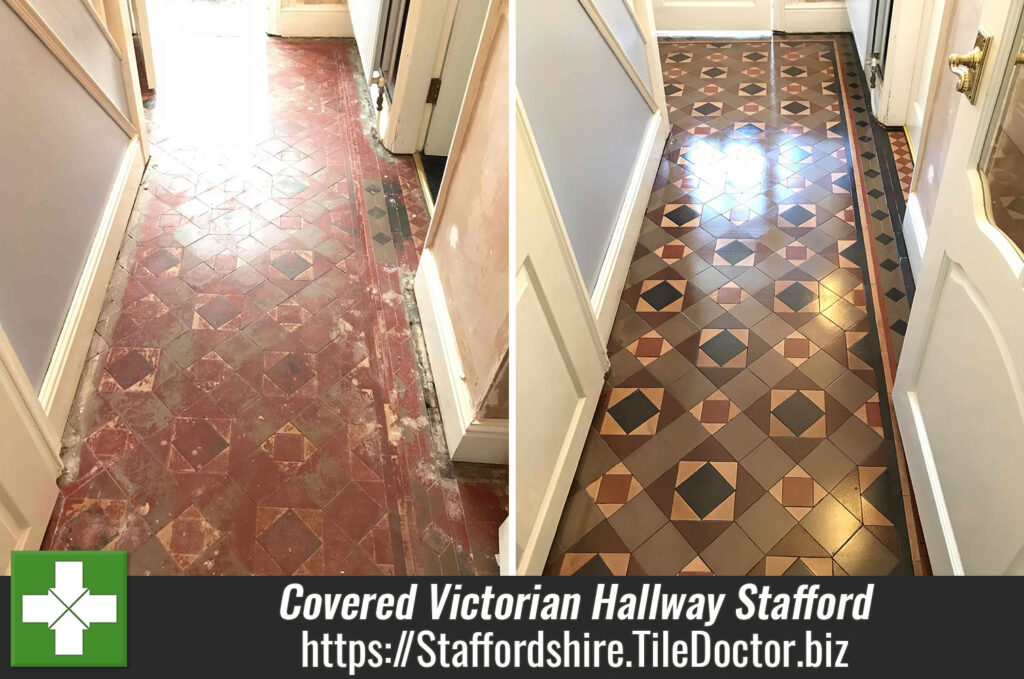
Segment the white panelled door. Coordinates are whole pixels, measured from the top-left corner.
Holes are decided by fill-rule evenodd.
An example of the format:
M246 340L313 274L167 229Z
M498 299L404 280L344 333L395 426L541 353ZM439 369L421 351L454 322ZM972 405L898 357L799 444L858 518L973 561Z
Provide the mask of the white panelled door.
M600 395L608 361L590 304L532 134L520 101L516 104L516 277L515 281L517 381L516 386L516 539L519 574L539 575L543 569Z
M980 25L993 36L980 77L976 103L958 96L954 124L937 204L917 282L917 292L895 383L894 401L932 568L936 574L1024 574L1024 387L1024 207L1024 124L1024 66L1015 65L1021 42L1021 4L1012 0L985 0ZM948 73L939 81L941 87L955 87L957 77ZM970 53L973 44L955 46L959 52Z
M0 327L0 574L8 573L10 568L10 552L16 550L35 550L40 546L58 495L56 480L61 470L59 461L53 452L57 447L57 437L48 427L46 417L5 333Z
M772 0L654 0L655 28L659 31L772 31ZM786 0L773 0L777 2L783 2Z

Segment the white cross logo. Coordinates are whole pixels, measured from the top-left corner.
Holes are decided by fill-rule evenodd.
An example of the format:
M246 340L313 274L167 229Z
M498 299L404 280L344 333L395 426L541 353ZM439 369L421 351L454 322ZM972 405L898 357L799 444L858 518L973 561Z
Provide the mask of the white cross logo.
M83 655L83 632L94 623L113 623L117 621L117 595L92 595L88 589L83 587L83 563L79 561L55 562L55 586L44 595L23 595L22 600L22 622L27 623L43 623L55 631L55 655Z

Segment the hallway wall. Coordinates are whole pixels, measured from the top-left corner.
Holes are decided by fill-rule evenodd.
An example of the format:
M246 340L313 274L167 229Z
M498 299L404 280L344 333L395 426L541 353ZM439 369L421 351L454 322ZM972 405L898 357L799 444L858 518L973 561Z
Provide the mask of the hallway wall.
M531 26L532 30L517 32L517 89L530 123L577 262L588 293L594 292L608 251L651 118L651 110L582 6L576 2L520 2L517 11L519 24ZM643 73L648 70L646 63L636 71Z
M41 41L6 4L0 3L0 90L6 94L0 100L0 241L0 321L34 388L40 387L81 275L129 139ZM116 106L126 107L119 59L80 3L34 2L41 14L53 22L54 29Z

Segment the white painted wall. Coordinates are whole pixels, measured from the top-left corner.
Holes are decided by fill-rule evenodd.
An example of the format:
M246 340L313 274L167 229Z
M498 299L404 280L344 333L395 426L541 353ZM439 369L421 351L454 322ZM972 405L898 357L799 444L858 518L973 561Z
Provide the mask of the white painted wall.
M871 29L871 16L872 6L875 0L846 0L846 7L849 18L850 26L854 36L859 53L863 61L867 56L870 49Z
M561 0L554 2L519 2L517 13L518 24L532 29L517 31L517 87L532 128L578 264L588 291L593 292L601 271L651 117L651 110L580 3Z

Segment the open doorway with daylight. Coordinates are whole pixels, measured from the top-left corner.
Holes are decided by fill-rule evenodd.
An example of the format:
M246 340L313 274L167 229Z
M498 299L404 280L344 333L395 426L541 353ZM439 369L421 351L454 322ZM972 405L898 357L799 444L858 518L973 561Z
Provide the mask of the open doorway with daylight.
M353 28L388 3L285 0L75 0L60 4L27 0L0 4L7 112L25 119L62 115L61 100L76 124L53 122L33 142L31 125L4 142L3 166L26 180L3 193L3 223L36 223L33 234L3 232L0 367L19 386L16 403L0 399L3 420L43 434L0 441L0 466L16 470L25 494L0 493L4 516L28 517L0 542L0 572L11 549L124 550L132 574L496 574L501 570L499 532L507 514L507 303L505 259L507 219L507 156L507 3L411 2L390 95L391 124L378 125ZM428 23L439 41L447 21L439 69L458 52L462 84L455 104L442 96L406 131L410 94L405 71ZM427 141L448 158L448 178L432 218L413 156ZM14 153L19 138L75 161L70 174L36 171L30 152ZM10 294L27 270L46 285L47 304ZM91 80L60 69L66 54L78 54ZM39 443L39 464L31 468L13 446ZM471 13L477 29L467 49L456 26ZM46 236L50 260L32 263L33 239ZM483 313L468 304L471 292L493 301ZM31 48L34 60L15 58Z

